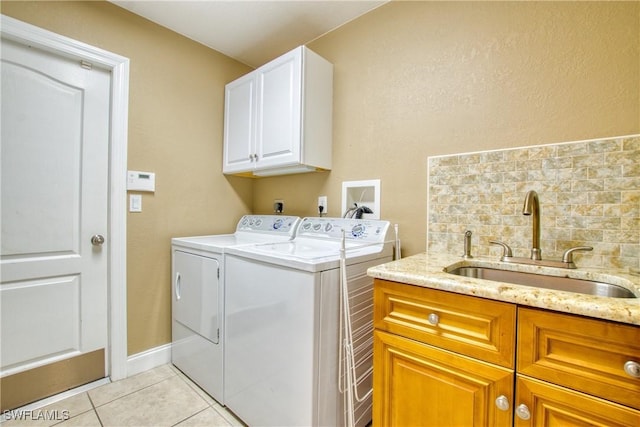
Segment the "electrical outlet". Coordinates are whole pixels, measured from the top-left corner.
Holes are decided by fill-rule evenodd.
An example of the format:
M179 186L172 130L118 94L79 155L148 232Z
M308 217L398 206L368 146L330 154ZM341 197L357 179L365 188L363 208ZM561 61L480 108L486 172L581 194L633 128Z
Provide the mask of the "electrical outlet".
M282 213L284 210L284 200L280 199L275 199L274 202L273 208L275 213Z
M320 215L320 216L328 214L327 213L328 207L327 200L327 196L319 196L318 199L318 211Z

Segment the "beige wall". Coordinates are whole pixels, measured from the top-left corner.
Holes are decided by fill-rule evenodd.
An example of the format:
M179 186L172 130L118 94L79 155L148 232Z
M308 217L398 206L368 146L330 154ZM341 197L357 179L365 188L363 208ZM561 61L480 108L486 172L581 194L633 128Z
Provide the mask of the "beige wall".
M143 194L142 213L129 213L127 217L127 259L128 355L171 342L170 238L177 236L229 232L233 230L239 216L252 209L252 182L241 178L225 178L221 172L224 84L247 72L249 68L225 56L106 2L2 2L1 13L130 58L128 169L156 172L156 193Z
M425 251L426 227L427 156L640 133L640 3L586 2L404 2L394 1L314 41L309 46L334 64L334 121L333 168L330 173L303 176L270 178L257 181L254 190L254 211L267 213L274 198L284 198L286 211L291 214L315 215L317 195L328 195L329 216L340 216L341 181L381 178L382 216L400 225L404 256Z
M143 196L143 213L128 215L128 354L134 354L170 341L170 236L230 232L242 212L270 213L274 198L284 198L286 214L315 215L317 195L329 196L329 216L339 216L341 181L381 178L382 182L382 216L400 225L405 256L425 250L427 157L433 155L640 133L640 3L589 2L571 3L495 2L392 2L314 41L309 46L335 64L333 168L332 172L255 180L223 177L221 169L224 84L249 70L244 65L104 2L1 2L2 13L131 58L129 138L129 169L157 172L156 194Z

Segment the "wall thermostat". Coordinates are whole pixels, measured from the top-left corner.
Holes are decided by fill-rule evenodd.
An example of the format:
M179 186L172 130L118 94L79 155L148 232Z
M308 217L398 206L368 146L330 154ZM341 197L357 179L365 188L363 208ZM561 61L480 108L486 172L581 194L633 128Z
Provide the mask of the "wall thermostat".
M155 192L155 173L150 172L134 171L127 171L127 190L146 191L151 192Z

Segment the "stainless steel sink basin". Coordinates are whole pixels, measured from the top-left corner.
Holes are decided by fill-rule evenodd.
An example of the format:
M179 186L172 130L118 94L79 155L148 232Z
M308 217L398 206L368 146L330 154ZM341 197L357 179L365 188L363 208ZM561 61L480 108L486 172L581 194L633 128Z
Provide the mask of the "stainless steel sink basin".
M617 285L573 278L553 276L481 267L465 266L448 271L448 273L460 276L535 287L565 291L600 296L619 298L637 298L630 290Z

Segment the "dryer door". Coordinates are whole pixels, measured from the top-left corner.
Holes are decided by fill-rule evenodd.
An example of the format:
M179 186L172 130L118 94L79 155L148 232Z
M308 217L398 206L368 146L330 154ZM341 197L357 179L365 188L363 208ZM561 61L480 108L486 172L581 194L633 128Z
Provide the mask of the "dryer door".
M219 310L219 263L217 259L175 250L173 254L173 271L172 304L173 320L179 323L212 342L217 344L219 340L219 325L220 321Z

